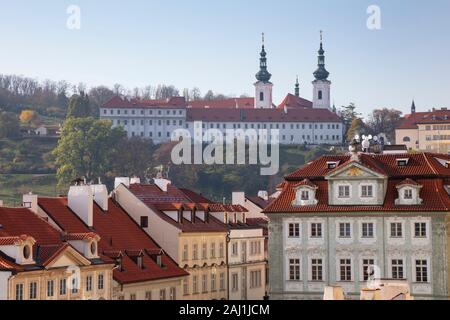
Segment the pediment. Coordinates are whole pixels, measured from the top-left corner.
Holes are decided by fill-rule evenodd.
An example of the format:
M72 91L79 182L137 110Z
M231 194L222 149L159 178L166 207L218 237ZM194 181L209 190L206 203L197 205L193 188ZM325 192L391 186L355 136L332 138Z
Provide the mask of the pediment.
M329 173L325 178L328 179L365 179L369 178L376 179L380 179L387 178L386 176L372 169L367 167L360 163L356 162L352 162L348 164L338 168Z
M91 264L91 262L76 250L70 246L67 246L48 261L46 263L46 269L58 268L76 266L86 266Z

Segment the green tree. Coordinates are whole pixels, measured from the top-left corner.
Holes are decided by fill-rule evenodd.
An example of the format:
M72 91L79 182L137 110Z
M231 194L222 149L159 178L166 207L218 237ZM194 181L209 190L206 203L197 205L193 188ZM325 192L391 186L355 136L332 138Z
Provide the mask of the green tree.
M88 181L92 181L97 178L104 178L111 167L118 153L118 144L126 135L121 127L112 128L111 122L106 120L97 120L91 117L85 118L75 118L71 117L64 123L60 139L57 146L53 152L57 169L57 176L60 184L67 183L78 177L84 177Z
M369 120L367 124L370 129L371 129L372 133L376 135L382 133L386 134L389 141L395 141L395 129L400 124L402 112L398 110L392 109L382 108L384 109L375 109L369 117Z
M16 138L20 136L20 126L18 117L13 113L9 112L1 112L0 110L0 138Z
M366 134L367 132L367 128L365 124L361 118L357 117L355 118L354 118L347 132L347 141L352 141L354 138L356 134L361 135Z
M113 171L115 176L136 176L144 178L149 168L152 168L157 165L153 163L153 153L156 147L151 140L138 137L134 137L129 139L125 138L120 141L118 145L119 152L116 156L114 163Z
M69 103L67 115L67 118L73 117L82 118L91 116L91 110L89 101L89 97L84 92L80 92L80 94L75 94L70 98Z
M353 120L361 115L360 113L356 112L356 105L353 103L351 103L347 106L342 106L340 109L340 116L344 124L346 132L344 136L348 136L348 131L351 126Z

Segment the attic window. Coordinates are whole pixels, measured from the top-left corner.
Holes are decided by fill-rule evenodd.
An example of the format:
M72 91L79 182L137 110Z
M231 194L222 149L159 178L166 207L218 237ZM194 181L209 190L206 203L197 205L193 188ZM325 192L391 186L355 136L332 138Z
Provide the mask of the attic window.
M409 161L409 158L402 158L400 159L396 159L397 163L397 166L402 167L408 166L407 165Z
M330 161L326 163L328 164L327 165L328 169L333 169L337 167L338 163L339 162L334 161Z

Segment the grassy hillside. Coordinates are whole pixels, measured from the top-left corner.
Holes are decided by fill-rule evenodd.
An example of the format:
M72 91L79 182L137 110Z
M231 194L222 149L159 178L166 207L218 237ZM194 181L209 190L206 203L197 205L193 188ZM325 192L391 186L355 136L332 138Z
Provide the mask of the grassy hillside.
M21 204L22 195L31 191L33 193L45 196L53 196L66 193L65 188L60 188L56 187L56 176L53 174L0 174L0 200L3 200L6 206L16 206Z

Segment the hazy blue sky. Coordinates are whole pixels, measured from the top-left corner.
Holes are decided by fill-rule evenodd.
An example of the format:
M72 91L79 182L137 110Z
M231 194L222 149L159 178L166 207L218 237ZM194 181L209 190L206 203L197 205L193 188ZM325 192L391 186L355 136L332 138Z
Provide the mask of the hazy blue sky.
M407 112L414 96L419 110L450 105L450 43L450 0L421 1L399 0L316 0L312 1L276 0L170 1L42 0L38 1L20 0L9 1L0 0L0 74L20 74L40 79L67 80L74 83L82 82L92 85L121 83L129 88L161 83L172 84L180 88L198 86L204 94L208 89L227 94L253 94L254 75L258 70L261 32L265 32L269 71L273 74L275 102L279 102L288 92L292 92L296 75L300 77L302 97L310 99L312 91L311 83L317 60L319 30L323 30L328 70L331 74L333 100L339 106L354 101L365 114L377 106L395 107ZM81 30L66 29L67 7L73 3L81 7ZM367 7L374 4L381 8L381 30L370 30L366 27Z

